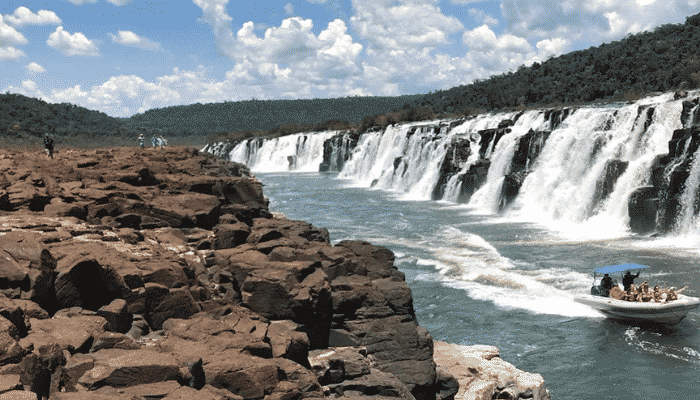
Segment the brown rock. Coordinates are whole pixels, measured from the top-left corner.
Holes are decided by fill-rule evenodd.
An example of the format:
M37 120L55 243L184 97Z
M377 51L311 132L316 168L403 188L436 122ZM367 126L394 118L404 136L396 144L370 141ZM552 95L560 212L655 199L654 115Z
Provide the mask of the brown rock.
M200 227L206 229L210 229L218 223L218 219L220 215L221 205L217 197L198 193L190 193L186 194L171 196L161 196L153 199L151 203L153 207L150 211L150 215L154 217L168 222L173 227Z
M171 380L170 381L142 384L134 386L126 387L120 390L119 391L125 394L139 398L156 399L164 398L181 387L177 381Z
M97 310L97 315L106 319L108 323L107 329L114 332L125 333L131 328L132 318L132 314L127 311L127 302L123 299L115 299L110 304L103 306Z
M268 329L267 337L272 347L272 356L286 358L296 362L304 366L308 366L308 360L310 343L307 334L299 331L301 327L292 321L288 320L282 321L272 321Z
M361 348L343 347L332 348L312 351L309 355L309 362L312 370L315 374L320 384L324 385L343 382L342 381L354 379L361 376L370 374L370 362L367 356L366 349Z
M106 332L96 338L89 352L93 353L103 349L115 349L130 350L139 349L140 345L132 338L122 333L110 332Z
M236 395L226 390L214 388L210 385L206 385L202 390L198 390L185 386L179 388L164 398L164 400L242 400L242 397Z
M431 392L436 379L435 363L433 361L433 340L425 328L419 326L411 316L389 316L391 317L373 319L345 321L349 331L361 339L361 343L375 362L375 366L382 371L390 373L399 378L415 395Z
M111 386L116 388L168 381L177 379L179 375L179 366L176 359L170 355L147 350L128 350L104 349L92 354L95 361L94 367L79 378L79 383L91 390L104 386Z
M201 308L187 289L184 288L172 289L166 294L147 304L150 318L150 324L153 330L160 330L164 321L170 318L186 318L199 312Z
M227 249L236 247L245 243L250 233L250 228L245 224L240 222L235 224L219 224L214 229L215 238L214 245L214 249L220 250L221 249Z
M79 315L66 318L36 319L30 319L32 328L28 336L20 340L20 344L25 348L32 346L37 349L47 345L56 344L72 353L79 352L87 352L92 344L95 337L100 335L104 332L108 322L104 318L97 316L91 316Z

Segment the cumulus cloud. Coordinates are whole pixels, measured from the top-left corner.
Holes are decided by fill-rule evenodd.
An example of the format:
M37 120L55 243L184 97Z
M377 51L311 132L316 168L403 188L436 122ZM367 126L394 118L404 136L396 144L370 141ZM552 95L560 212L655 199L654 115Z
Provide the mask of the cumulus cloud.
M31 63L25 66L25 68L28 72L33 73L45 73L46 69L40 65L35 62L31 62Z
M222 53L231 57L235 52L235 41L231 27L232 18L228 15L227 8L228 0L193 0L195 5L202 9L203 14L199 21L206 23L212 26L217 46Z
M20 58L25 56L25 53L18 49L14 47L10 46L2 46L0 49L0 60L11 61L16 61Z
M29 9L25 7L18 7L13 14L4 16L4 20L16 26L21 27L28 25L60 24L63 21L52 11L40 10L36 13L34 13Z
M428 46L435 46L447 44L449 34L461 31L465 28L459 20L453 17L444 15L437 6L427 3L423 3L405 0L396 5L394 1L384 0L353 0L352 3L356 13L351 18L351 24L361 37L370 43L370 49L378 51L405 50L409 48L420 48Z
M159 44L137 35L131 31L119 31L117 35L109 34L114 42L122 45L140 48L148 50L157 50L161 47Z
M581 41L585 43L618 40L628 34L650 29L661 24L684 22L684 17L700 12L700 3L694 0L669 0L665 1L645 0L628 1L618 0L570 0L561 2L553 0L502 0L501 9L507 21L511 33L532 40L538 40L550 37L562 37L572 42Z
M6 17L0 16L0 48L4 47L8 47L16 45L26 44L28 42L24 35L16 29L5 22Z
M47 44L51 47L61 52L65 55L70 56L76 55L87 56L98 55L98 49L94 42L86 38L82 33L78 32L71 34L63 30L63 26L59 26L49 37Z

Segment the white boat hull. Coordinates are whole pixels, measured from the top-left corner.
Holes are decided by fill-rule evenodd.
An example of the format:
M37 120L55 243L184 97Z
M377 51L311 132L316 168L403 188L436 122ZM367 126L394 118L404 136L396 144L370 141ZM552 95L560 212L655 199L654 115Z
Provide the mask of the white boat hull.
M575 301L591 306L610 318L632 322L640 323L650 323L668 325L674 325L683 320L689 311L700 306L700 299L694 297L679 295L679 299L666 303L638 302L633 302L613 299L608 297L604 297L591 295L583 295L575 298Z

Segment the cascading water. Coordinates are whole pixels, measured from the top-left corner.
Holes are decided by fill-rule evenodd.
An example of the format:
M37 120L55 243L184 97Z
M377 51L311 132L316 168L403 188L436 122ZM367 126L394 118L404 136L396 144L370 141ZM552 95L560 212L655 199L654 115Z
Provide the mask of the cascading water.
M305 172L317 172L320 164L323 160L323 146L325 141L337 132L319 132L317 133L300 133L272 139L250 139L240 142L229 154L229 160L246 164L254 172L284 172L288 171Z
M644 99L632 104L618 104L571 109L485 114L463 120L423 122L389 126L384 130L361 134L348 159L350 141L349 133L328 132L299 134L267 140L255 139L240 142L230 153L230 159L245 163L255 172L308 171L326 171L340 171L338 177L351 181L354 185L392 191L409 200L439 200L468 202L467 208L479 213L501 213L511 220L536 222L579 237L600 236L601 231L613 236L627 236L630 228L629 201L635 190L652 185L652 170L658 170L659 156L669 152L669 143L675 129L689 128L697 119L697 92L678 100L672 93ZM695 198L700 187L700 166L695 162L683 194L678 212L667 219L680 231L697 230ZM669 174L687 161L672 158L664 168ZM658 195L655 188L648 191L649 202ZM661 214L665 203L662 198L658 202ZM324 141L328 155L323 158ZM684 152L681 158L694 156Z

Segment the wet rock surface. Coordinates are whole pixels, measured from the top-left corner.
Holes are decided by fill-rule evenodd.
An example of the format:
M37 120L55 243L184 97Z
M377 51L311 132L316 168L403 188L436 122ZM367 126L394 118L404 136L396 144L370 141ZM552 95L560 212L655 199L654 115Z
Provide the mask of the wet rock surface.
M451 398L453 377L435 368L432 337L416 322L411 294L402 274L393 264L393 252L362 241L344 241L332 246L327 230L274 215L268 210L261 183L242 165L199 154L195 149L114 149L94 151L65 150L49 161L39 152L8 151L0 159L0 236L0 392L61 399L103 398L230 399L291 399L335 397L424 399Z

